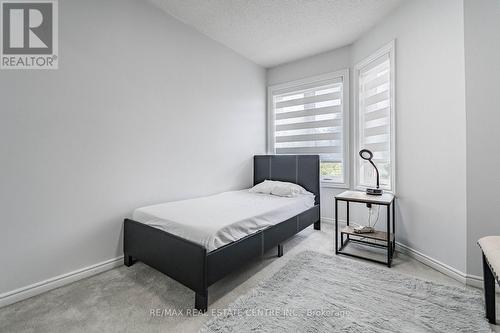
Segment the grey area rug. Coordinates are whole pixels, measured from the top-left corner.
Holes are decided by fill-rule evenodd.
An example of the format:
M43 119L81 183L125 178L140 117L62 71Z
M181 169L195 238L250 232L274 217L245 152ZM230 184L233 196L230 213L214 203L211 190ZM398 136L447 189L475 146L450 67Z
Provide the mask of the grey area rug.
M223 312L208 321L199 332L373 332L492 332L484 316L483 300L480 291L454 287L421 280L375 266L345 258L307 251L300 253L288 263L270 279L263 282L247 294L240 297Z

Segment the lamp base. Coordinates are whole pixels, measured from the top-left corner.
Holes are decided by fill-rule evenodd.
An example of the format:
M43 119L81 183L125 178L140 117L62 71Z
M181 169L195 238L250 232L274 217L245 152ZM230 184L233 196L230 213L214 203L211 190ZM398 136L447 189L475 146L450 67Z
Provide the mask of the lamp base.
M366 194L369 195L374 195L379 196L383 194L383 190L381 189L367 188L366 190Z

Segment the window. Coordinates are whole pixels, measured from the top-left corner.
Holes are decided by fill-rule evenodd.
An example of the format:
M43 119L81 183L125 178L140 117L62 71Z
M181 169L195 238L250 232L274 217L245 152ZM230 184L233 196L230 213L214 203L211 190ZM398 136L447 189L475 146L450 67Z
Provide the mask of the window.
M394 98L395 94L394 87L394 42L391 42L367 59L355 66L355 86L356 90L355 103L356 107L355 118L355 186L359 189L376 186L376 173L370 164L359 157L358 152L362 149L369 149L374 153L373 161L378 167L380 174L380 188L393 192L395 187L394 181L395 177L394 138L395 134L394 127Z
M348 154L348 70L337 72L275 86L269 87L269 149L272 154L320 154L320 168L322 186L337 186L344 187L348 186L348 164L346 158Z

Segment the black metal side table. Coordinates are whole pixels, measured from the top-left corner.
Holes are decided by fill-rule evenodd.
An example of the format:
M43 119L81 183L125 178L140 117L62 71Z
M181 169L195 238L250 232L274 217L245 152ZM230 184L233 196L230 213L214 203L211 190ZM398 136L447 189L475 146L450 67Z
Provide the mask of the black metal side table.
M335 196L335 253L368 260L374 262L385 264L390 268L396 245L395 240L395 196L386 192L380 196L368 195L364 192L358 191L345 191ZM378 230L372 233L366 233L360 234L354 232L354 228L350 225L349 216L349 208L350 202L379 205L386 206L387 212L387 221L386 232ZM345 248L350 242L387 249L387 261L383 261L370 258L355 254L345 252ZM338 201L345 201L347 206L346 225L340 231L340 243L339 240L338 212ZM391 226L391 207L392 209L392 229Z

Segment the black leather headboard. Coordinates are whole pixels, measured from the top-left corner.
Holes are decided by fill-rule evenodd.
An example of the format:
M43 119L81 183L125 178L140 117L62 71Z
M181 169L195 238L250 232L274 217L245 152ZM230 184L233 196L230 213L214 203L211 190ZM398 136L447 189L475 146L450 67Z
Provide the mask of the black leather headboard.
M320 166L319 155L256 155L254 158L254 185L258 184L265 180L275 180L296 183L315 195L315 204L320 204L320 176L319 178Z

